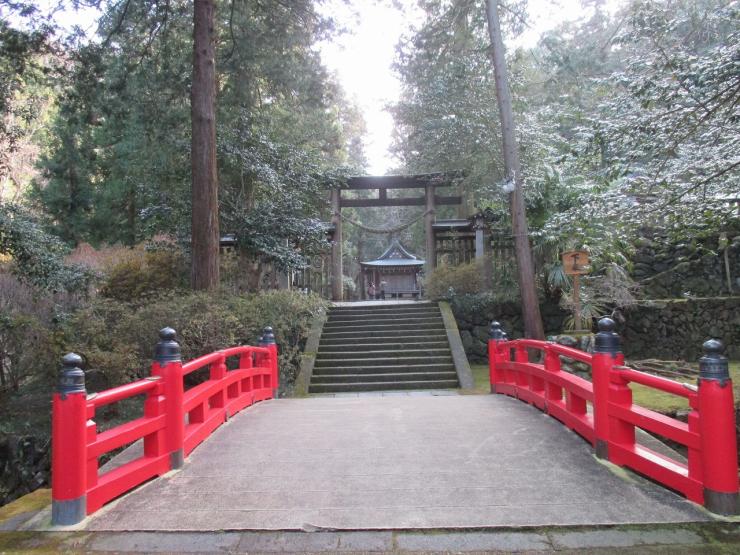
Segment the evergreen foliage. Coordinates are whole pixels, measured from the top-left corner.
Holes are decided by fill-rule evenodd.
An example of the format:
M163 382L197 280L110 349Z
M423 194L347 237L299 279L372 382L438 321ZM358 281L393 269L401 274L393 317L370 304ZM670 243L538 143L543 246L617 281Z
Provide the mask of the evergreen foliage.
M44 231L37 221L24 209L16 205L0 203L0 256L4 255L10 258L12 270L21 280L46 290L62 290L83 292L87 290L92 274L80 266L65 263L64 256L69 250L59 238Z

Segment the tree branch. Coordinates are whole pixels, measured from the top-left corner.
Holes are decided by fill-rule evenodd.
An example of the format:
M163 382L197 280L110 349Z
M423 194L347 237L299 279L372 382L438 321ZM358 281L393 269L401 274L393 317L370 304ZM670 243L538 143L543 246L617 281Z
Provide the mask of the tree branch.
M658 207L656 210L661 210L669 206L682 198L691 192L705 185L711 181L729 172L740 165L740 159L727 167L715 173L710 176L686 189L682 192Z
M106 47L109 45L110 41L114 35L119 33L121 29L127 14L131 1L132 0L126 0L122 11L117 23L113 29L109 33L106 38L103 42L102 45Z

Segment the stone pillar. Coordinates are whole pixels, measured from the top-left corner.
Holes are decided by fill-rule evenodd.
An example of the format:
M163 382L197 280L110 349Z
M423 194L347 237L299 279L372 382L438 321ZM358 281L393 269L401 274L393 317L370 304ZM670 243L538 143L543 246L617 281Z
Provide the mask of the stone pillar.
M473 217L473 227L475 231L475 256L476 260L482 259L485 255L485 218L479 213Z
M492 264L488 242L486 217L480 212L473 217L473 225L475 232L475 257L476 261L481 267L482 277L485 284L491 284L493 277Z
M428 278L436 266L436 248L433 230L433 224L435 220L435 188L432 184L425 187L425 207L426 209L424 218L425 224L426 246L426 258L425 269L426 277Z
M359 299L364 301L366 298L366 292L367 286L364 268L361 263L364 257L364 242L362 236L358 239L357 250L357 262L359 270L358 275Z
M342 233L341 210L341 193L340 189L334 189L331 191L332 223L335 229L332 242L331 257L331 295L333 301L343 301L343 287L342 278L343 274L342 259Z

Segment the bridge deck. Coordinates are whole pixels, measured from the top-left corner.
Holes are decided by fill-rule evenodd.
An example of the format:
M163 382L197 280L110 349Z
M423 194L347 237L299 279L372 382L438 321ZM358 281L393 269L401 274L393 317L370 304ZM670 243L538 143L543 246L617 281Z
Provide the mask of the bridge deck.
M557 422L521 402L501 396L482 396L315 398L264 401L238 415L193 452L180 472L155 480L104 509L89 521L88 530L270 530L452 528L705 521L707 515L680 497L640 478L619 476L593 458L591 447Z

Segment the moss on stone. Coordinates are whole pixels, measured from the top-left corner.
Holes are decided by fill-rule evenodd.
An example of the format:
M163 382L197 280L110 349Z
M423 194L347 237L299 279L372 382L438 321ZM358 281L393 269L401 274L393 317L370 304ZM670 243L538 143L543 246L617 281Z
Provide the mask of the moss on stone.
M51 501L51 490L46 488L37 490L22 497L0 508L0 524L12 518L25 513L30 513L38 511L50 505Z

